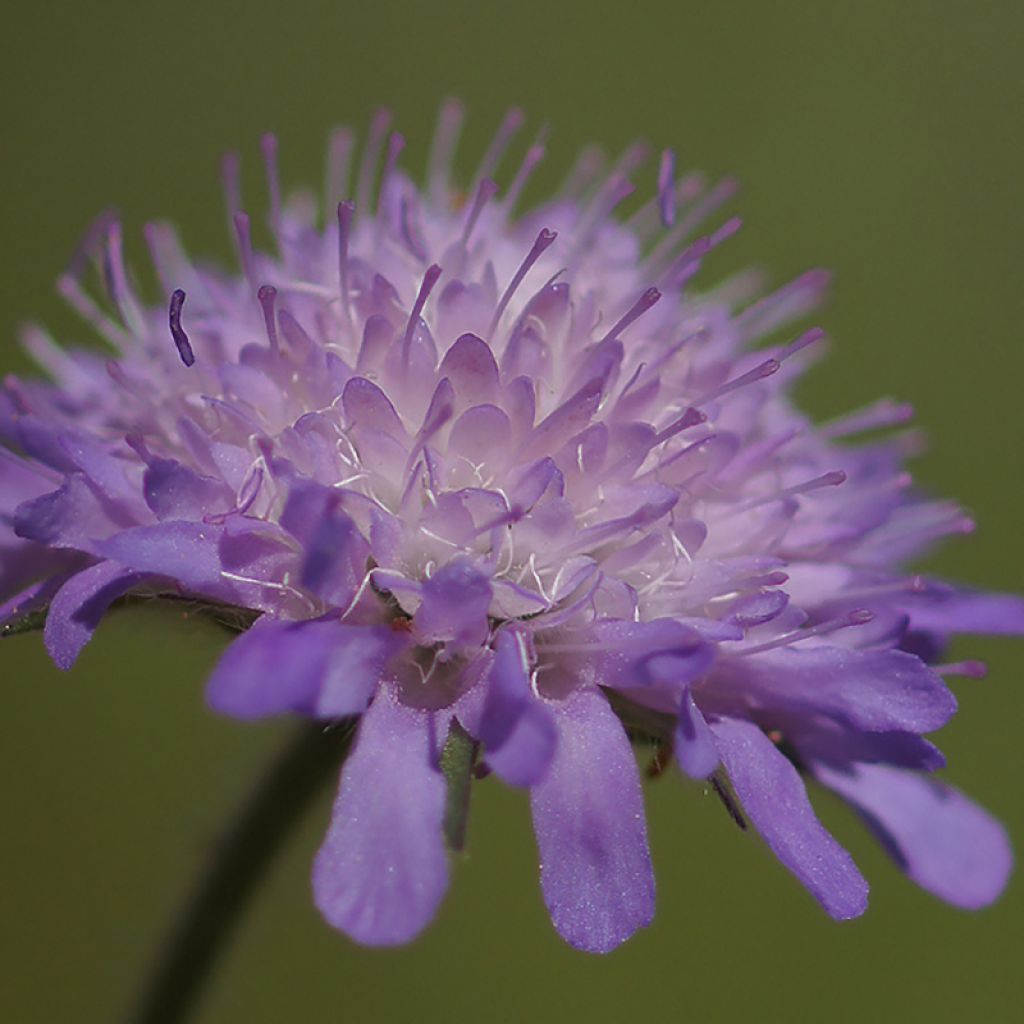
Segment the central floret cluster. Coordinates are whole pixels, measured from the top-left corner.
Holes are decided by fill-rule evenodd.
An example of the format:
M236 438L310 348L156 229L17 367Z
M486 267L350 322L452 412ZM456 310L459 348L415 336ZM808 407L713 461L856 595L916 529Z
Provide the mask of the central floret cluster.
M559 933L579 948L608 951L652 919L654 895L638 771L625 727L656 739L691 778L710 780L739 816L726 782L765 841L836 918L862 913L868 887L848 855L814 818L800 773L816 777L861 810L914 879L950 902L979 907L999 894L1011 855L1000 827L954 791L926 777L943 759L921 735L945 724L956 705L933 662L952 630L1020 631L1024 613L1014 599L971 594L909 574L901 566L939 539L971 528L958 507L917 496L903 467L905 437L848 446L847 437L902 426L908 410L888 401L817 428L792 409L785 392L821 349L821 330L786 333L821 300L828 275L813 271L760 299L749 276L700 293L690 283L707 253L736 230L738 221L694 237L732 189L677 175L670 152L661 157L656 196L624 222L614 215L644 154L633 147L612 167L588 151L556 198L517 217L518 199L544 148L531 145L503 194L491 179L522 119L510 114L464 193L448 176L461 112L446 105L423 190L398 168L402 139L375 120L348 202L349 134L331 140L326 219L307 195L281 200L274 139L265 139L273 249L254 249L232 161L226 185L242 274L234 276L192 264L167 225L152 225L147 238L170 305L147 309L128 282L117 223L101 220L84 250L101 258L111 303L105 311L70 274L60 288L115 349L115 359L59 349L39 331L27 343L57 383L10 382L0 401L0 429L14 455L0 464L13 535L4 536L7 591L47 570L47 581L19 595L11 607L52 599L45 640L59 665L70 666L109 604L131 591L182 594L260 614L224 655L209 685L213 707L244 718L292 711L329 720L363 716L314 877L318 905L330 922L364 943L405 942L428 924L448 883L444 825L450 783L440 767L446 743L469 742L466 768L530 788L545 898Z

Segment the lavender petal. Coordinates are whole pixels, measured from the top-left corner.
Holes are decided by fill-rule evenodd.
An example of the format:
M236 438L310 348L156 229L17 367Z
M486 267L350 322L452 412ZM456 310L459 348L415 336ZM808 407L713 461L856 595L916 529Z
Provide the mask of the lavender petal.
M445 781L433 760L428 714L403 707L389 690L383 689L363 717L355 747L344 767L328 830L313 867L314 902L329 923L358 942L375 946L389 946L411 941L429 924L448 886L448 868L442 828L446 801Z
M558 734L556 753L547 775L531 791L531 805L541 862L541 882L545 901L557 932L572 946L590 952L609 952L652 921L655 905L655 885L648 847L641 788L633 753L622 727L601 694L584 689L554 708Z
M986 907L1000 896L1012 871L1013 853L1006 831L999 822L957 790L933 778L878 764L856 764L842 770L814 762L811 769L818 779L858 810L887 852L914 882L944 901L967 910Z
M722 718L711 724L728 775L745 811L771 850L835 919L847 919L861 915L867 907L868 885L849 855L820 824L812 809L802 780L791 763L755 724L737 719Z

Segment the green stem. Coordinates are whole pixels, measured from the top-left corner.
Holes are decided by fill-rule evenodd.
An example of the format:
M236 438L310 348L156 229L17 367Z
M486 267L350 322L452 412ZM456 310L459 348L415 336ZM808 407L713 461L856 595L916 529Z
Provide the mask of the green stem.
M335 772L347 753L356 730L349 725L325 730L322 724L312 723L299 728L241 807L239 815L209 861L174 928L134 1013L127 1018L127 1024L182 1024L196 1006L219 957L271 863L313 799Z

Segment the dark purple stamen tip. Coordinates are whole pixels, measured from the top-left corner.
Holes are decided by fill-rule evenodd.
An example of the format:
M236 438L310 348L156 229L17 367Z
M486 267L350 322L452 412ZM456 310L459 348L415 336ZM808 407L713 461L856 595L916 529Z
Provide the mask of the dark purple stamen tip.
M169 309L169 325L172 337L182 362L187 368L195 363L195 356L188 336L181 324L181 314L186 295L185 290L177 289L171 294Z
M662 296L661 290L652 286L647 289L633 305L607 333L601 341L609 341L618 337L618 335L658 302Z

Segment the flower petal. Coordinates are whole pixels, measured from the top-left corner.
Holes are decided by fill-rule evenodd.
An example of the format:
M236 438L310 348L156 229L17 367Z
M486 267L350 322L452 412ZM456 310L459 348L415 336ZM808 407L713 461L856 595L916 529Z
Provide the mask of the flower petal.
M545 901L557 932L574 947L591 952L609 952L654 918L655 885L648 847L641 787L633 752L621 724L599 692L585 688L553 708L559 735L555 756L547 775L531 791L531 804L541 863L541 880Z
M569 649L561 653L556 671L571 678L573 686L577 682L620 689L655 687L676 693L707 671L714 660L715 650L695 630L672 619L661 618L645 622L606 618L576 632ZM555 646L549 644L548 650L558 650Z
M212 477L202 475L175 460L162 458L152 460L145 473L144 480L144 496L147 505L160 520L198 519L209 512L223 512L230 508L234 496L222 481Z
M473 567L468 559L457 558L442 567L424 583L422 604L415 614L413 625L414 635L424 643L441 641L464 645L478 645L487 635L487 614L491 599L491 586L488 578Z
M433 759L429 714L402 706L391 691L383 687L362 719L355 747L344 767L329 829L312 868L315 903L328 922L362 944L379 946L394 945L412 940L432 919L448 885L448 868L442 828L446 797L446 784Z
M466 333L460 336L445 355L438 371L440 377L449 377L462 407L490 401L498 390L499 378L498 368L491 347L476 335Z
M23 502L16 508L13 518L14 533L19 537L57 548L74 548L91 552L97 547L94 539L108 534L115 528L100 501L81 474L75 473L66 477L58 489Z
M110 562L101 562L74 575L57 591L50 605L44 630L44 643L53 660L60 669L68 670L91 638L103 616L114 601L125 594L143 578L140 574L125 570L123 566Z
M330 632L321 628L325 623L288 623L265 617L260 619L227 648L208 681L206 695L209 706L217 712L243 719L253 719L290 712L308 712L313 705L326 670L327 657L333 646Z
M678 764L684 773L693 779L707 779L719 765L719 755L714 736L704 717L694 701L689 688L685 688L676 727L674 741L674 751Z
M723 718L710 724L732 784L747 814L771 850L835 919L845 919L858 916L866 910L868 886L850 856L817 820L798 772L765 734L752 722Z
M207 687L207 702L216 711L246 720L291 712L336 719L363 712L390 656L405 642L403 637L384 627L349 627L332 620L286 622L264 617L231 644L214 670Z
M522 640L507 629L499 635L495 645L495 655L487 682L487 693L477 735L485 747L487 764L509 785L528 786L536 784L548 770L557 743L557 731L550 711L531 691L528 673L521 650Z
M823 645L801 649L789 648L720 662L722 676L715 679L714 694L729 695L790 711L816 713L834 717L862 730L928 732L942 727L956 710L956 700L940 677L914 656L898 650L856 650L837 646Z
M1013 854L1005 828L993 817L954 788L930 777L878 764L856 764L843 771L817 762L810 765L815 776L859 811L886 850L914 882L946 902L967 909L978 909L992 903L1003 891L1013 866Z
M218 546L223 529L199 522L181 521L166 521L156 525L133 527L113 535L98 545L100 552L111 560L138 571L169 577L189 587L208 588L223 584Z
M851 762L880 763L895 767L912 769L916 771L933 772L945 766L945 757L933 743L915 733L895 731L881 732L867 732L848 728L839 723L818 717L809 720L797 719L790 723L780 719L777 723L783 733L796 747L801 763L817 761L844 771Z
M350 627L327 621L323 626L331 628L335 634L327 659L324 674L315 706L315 714L325 718L337 718L362 713L384 674L385 665L408 641L408 635L385 626L375 627Z
M342 497L339 491L316 483L305 481L291 486L280 522L303 546L304 554L300 576L302 585L332 604L345 605L357 589L365 570L369 548L350 516L340 508Z
M1015 595L979 592L957 587L942 587L934 586L921 595L907 601L904 608L910 614L910 629L943 634L964 633L1019 635L1024 634L1024 599Z

